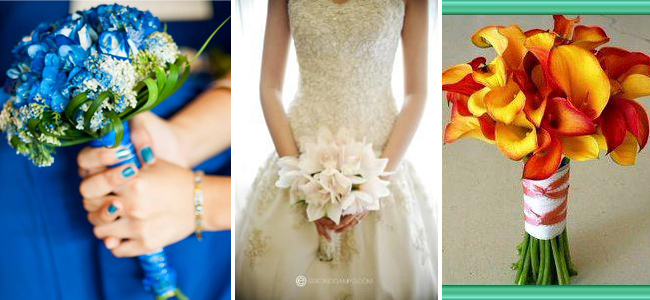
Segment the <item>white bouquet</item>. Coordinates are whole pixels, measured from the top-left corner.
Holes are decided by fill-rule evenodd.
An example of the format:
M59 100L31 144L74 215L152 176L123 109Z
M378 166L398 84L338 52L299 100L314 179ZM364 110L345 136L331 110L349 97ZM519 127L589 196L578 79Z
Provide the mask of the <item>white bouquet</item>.
M338 224L342 216L360 213L366 211L375 211L380 209L379 199L389 195L388 182L379 177L390 174L385 171L389 159L383 158L378 158L374 152L371 144L364 141L357 141L344 129L340 129L335 136L327 128L321 128L316 139L306 140L303 145L304 152L298 157L283 157L279 159L279 178L276 184L277 188L290 188L290 204L305 203L307 215L310 222L326 217ZM326 261L331 261L340 249L340 237L338 233L330 232L331 242L320 236L319 259Z

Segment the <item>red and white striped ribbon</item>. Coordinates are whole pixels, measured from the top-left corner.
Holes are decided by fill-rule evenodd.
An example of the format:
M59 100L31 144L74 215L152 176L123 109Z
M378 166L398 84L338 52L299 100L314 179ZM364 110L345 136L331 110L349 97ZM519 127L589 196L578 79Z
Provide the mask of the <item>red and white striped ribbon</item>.
M555 237L562 233L565 227L566 223L568 191L569 187L569 163L559 169L555 174L544 180L522 180L522 184L524 191L524 211L525 229L529 234L538 239L547 240Z

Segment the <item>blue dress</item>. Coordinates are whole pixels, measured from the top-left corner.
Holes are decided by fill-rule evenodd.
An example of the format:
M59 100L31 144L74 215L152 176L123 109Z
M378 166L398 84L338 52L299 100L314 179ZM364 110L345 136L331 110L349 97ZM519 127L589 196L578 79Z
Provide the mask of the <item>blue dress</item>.
M154 296L144 290L141 281L143 275L136 258L115 258L92 233L92 226L88 223L78 190L80 179L77 174L76 155L83 146L58 148L53 166L45 168L36 167L26 158L16 154L3 137L0 140L0 267L0 299L136 299L151 300ZM199 242L192 236L165 248L171 264L177 269L181 290L192 299L230 299L230 231L205 233L203 242ZM3 16L0 20L0 67L0 83L5 81L4 73L11 61L10 52L14 44L24 35L29 33L41 21L56 19L67 15L68 2L1 2L0 7ZM215 2L215 20L200 22L176 22L168 24L168 31L179 44L198 48L209 34L200 34L212 30L230 14L230 2ZM192 76L180 90L153 111L161 117L171 116L204 89L209 80L204 76ZM228 150L197 167L209 174L230 175L230 151ZM230 26L224 26L214 44L230 52ZM189 30L194 34L180 34Z

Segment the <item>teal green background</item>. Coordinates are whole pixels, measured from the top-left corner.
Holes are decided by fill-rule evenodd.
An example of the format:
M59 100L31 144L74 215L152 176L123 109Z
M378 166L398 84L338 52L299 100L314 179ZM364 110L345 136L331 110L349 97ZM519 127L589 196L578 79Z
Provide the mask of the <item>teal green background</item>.
M650 1L644 0L630 0L626 1L604 0L579 1L545 0L535 0L531 1L511 0L492 1L470 0L442 0L442 14L451 15L460 15L467 14L482 15L539 14L567 14L571 15L602 14L614 15L619 14L650 14Z
M650 286L466 286L442 285L442 299L449 300L461 300L470 299L474 300L487 299L501 299L505 300L512 299L548 299L559 300L580 299L601 300L618 299L622 300L633 299L650 299Z

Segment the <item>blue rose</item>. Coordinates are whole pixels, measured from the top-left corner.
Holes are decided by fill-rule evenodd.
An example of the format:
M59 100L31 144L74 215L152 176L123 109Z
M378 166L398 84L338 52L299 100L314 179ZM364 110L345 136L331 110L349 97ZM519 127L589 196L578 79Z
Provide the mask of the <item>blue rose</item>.
M124 59L128 59L128 46L126 42L126 37L124 31L107 31L102 33L99 37L99 41L98 45L99 47L100 53L110 55L115 57Z
M78 32L84 25L83 19L81 15L77 14L72 14L65 19L56 29L54 33L56 35L62 35L76 41L78 40Z

